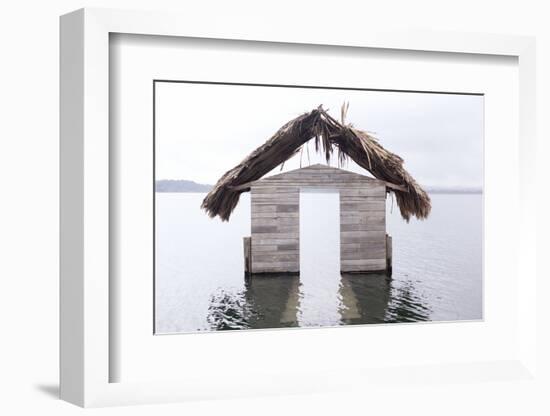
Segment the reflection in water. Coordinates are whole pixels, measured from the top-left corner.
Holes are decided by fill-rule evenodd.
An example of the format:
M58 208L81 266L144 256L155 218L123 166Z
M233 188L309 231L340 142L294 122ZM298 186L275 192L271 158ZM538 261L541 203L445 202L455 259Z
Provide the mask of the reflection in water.
M233 293L224 290L220 290L211 296L207 320L212 330L273 328L298 326L297 314L299 309L299 290L300 284L298 276L286 275L278 275L276 276L256 276L251 279L247 279L244 291Z
M220 289L211 296L207 319L211 330L256 329L267 328L295 327L300 326L300 316L304 298L307 294L303 293L299 276L281 275L254 276L247 280L243 291L232 292ZM339 320L335 325L370 324L390 322L408 322L429 320L430 310L426 302L410 281L398 282L399 286L395 286L390 278L383 274L342 274L337 295Z
M412 281L403 281L400 287L393 288L393 292L391 297L391 301L386 314L385 322L408 322L425 321L430 320L431 309L428 305L427 301L417 290Z
M210 303L208 310L207 320L212 330L223 330L244 329L249 328L248 321L253 314L251 307L247 302L243 293L241 292L235 294L222 289L211 296Z
M339 310L341 317L342 324L364 324L385 322L385 318L389 300L391 287L389 277L383 274L343 274L340 281L339 296L341 303Z
M266 328L289 327L297 326L297 316L300 305L300 285L299 276L287 275L278 275L276 276L255 276L249 279L246 283L246 299L253 307L256 312L249 321L250 328Z
M359 324L408 322L425 321L429 320L431 311L425 298L420 294L411 281L397 282L383 274L355 274L351 275L342 275L339 292L342 306L340 312L343 324Z

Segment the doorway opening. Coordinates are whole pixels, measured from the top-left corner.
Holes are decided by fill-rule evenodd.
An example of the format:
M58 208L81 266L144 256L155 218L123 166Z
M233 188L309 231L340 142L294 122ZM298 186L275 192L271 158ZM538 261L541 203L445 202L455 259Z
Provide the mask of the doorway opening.
M339 323L340 319L338 299L334 294L338 292L340 281L340 196L338 190L326 189L302 189L300 193L300 282L303 287L302 294L307 292L308 296L301 299L301 310L299 321L306 325L310 322L318 322L320 318L327 321L321 325L334 325ZM327 315L327 309L331 311Z

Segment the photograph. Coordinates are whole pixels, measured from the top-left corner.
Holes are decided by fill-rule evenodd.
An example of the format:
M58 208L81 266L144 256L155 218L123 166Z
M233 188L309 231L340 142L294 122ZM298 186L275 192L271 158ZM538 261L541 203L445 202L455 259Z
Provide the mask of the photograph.
M544 295L550 291L550 221L546 192L550 179L550 28L547 2L504 1L299 1L285 2L233 1L27 0L2 3L2 158L3 200L0 218L3 335L0 368L3 376L0 416L38 415L90 416L266 416L371 414L386 416L550 416L550 305Z
M154 334L169 334L235 330L328 327L352 325L483 320L483 242L484 94L364 89L355 87L254 84L173 80L153 80L154 233Z

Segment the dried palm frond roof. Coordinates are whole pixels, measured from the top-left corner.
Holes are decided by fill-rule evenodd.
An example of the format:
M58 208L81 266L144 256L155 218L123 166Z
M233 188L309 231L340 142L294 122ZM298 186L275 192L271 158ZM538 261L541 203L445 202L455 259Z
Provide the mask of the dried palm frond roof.
M396 185L391 190L395 195L402 217L408 222L412 215L422 220L429 215L431 207L429 196L403 167L403 159L397 155L388 151L379 144L377 139L369 134L344 123L347 106L342 106L341 123L329 115L320 105L319 107L292 120L283 126L265 143L250 154L239 164L224 174L204 199L201 206L212 217L218 216L224 221L228 220L238 202L241 193L249 191L251 182L258 180L275 168L299 152L304 144L314 138L315 151L324 153L327 164L336 150L340 166L350 158L378 179Z

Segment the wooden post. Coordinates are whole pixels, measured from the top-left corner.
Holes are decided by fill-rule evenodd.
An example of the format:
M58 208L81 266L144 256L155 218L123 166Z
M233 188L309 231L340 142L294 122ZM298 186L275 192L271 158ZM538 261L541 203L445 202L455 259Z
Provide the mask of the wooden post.
M393 275L392 274L392 238L390 235L386 234L386 271L389 276Z
M251 272L251 237L245 237L243 238L244 258L244 269L246 274L250 274Z

